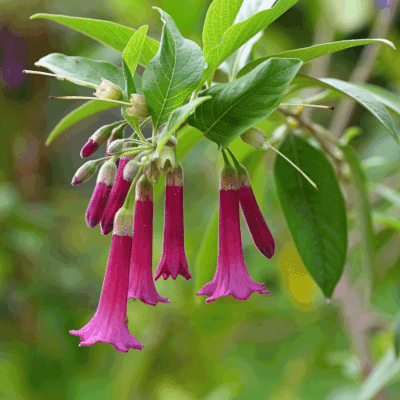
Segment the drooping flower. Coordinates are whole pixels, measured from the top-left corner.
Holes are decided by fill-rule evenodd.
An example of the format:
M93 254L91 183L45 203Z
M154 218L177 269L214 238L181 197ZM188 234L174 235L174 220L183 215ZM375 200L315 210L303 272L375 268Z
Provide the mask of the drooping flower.
M118 168L117 175L108 200L106 208L101 219L101 231L103 235L106 235L112 231L114 218L117 212L123 205L128 192L131 185L131 181L124 180L123 173L125 166L130 160L130 156L125 156L120 158L120 162Z
M183 195L183 173L182 166L178 163L173 172L166 175L165 219L164 226L164 237L162 257L156 272L155 279L156 281L161 275L165 280L170 276L175 280L179 274L188 279L192 278L188 269L188 265L185 253L184 244L184 230Z
M72 180L71 184L74 186L83 183L87 181L92 177L93 177L96 171L98 164L97 160L93 160L87 162L80 167L75 174Z
M134 217L134 224L132 250L131 256L128 298L139 299L145 303L155 306L159 302L169 302L169 300L158 295L153 281L152 272L153 210L153 187L145 176L142 176L137 183L136 188L136 199Z
M120 87L106 79L102 78L101 79L101 83L97 88L94 94L94 96L95 96L101 99L110 100L121 100L123 96L123 93Z
M237 175L235 169L229 166L226 166L221 170L220 185L219 222L218 255L218 261L217 270L214 279L203 287L197 294L209 296L206 302L214 301L220 297L224 297L230 295L239 300L246 300L254 292L267 295L268 291L264 290L265 285L254 282L249 275L244 261L241 238L239 214L239 198L237 188Z
M108 199L110 194L116 177L117 171L117 167L113 159L105 162L99 172L96 185L87 210L86 215L86 220L88 227L95 227L100 221L102 217L107 204Z
M275 242L258 205L251 186L251 182L247 172L244 166L237 166L238 176L238 187L239 201L249 229L255 244L258 249L265 257L270 258L273 256L275 248Z
M133 216L131 212L122 208L116 216L115 225L107 267L99 303L97 310L91 321L79 330L71 330L70 333L80 337L81 341L80 346L90 346L97 342L103 342L112 344L116 350L127 353L130 348L140 350L144 347L130 334L126 320L127 316L127 299L129 276L129 264L132 245L132 226Z
M102 146L110 137L113 129L116 125L115 123L113 124L103 126L96 131L89 139L86 143L81 150L81 157L84 158L88 157L98 150L98 148Z

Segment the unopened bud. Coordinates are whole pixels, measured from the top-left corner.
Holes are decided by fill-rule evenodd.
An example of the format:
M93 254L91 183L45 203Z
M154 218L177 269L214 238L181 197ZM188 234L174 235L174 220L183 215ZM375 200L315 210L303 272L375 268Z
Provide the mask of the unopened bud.
M115 162L111 159L104 163L101 168L98 175L97 179L97 183L103 183L108 186L112 186L114 183L116 178L117 172L117 166Z
M146 102L145 97L137 94L132 94L130 100L131 107L127 108L126 111L127 115L141 119L144 119L150 116L150 112Z
M153 202L153 187L151 181L150 182L146 176L141 176L136 185L136 190L135 197L136 201L140 201L144 202L148 200L152 202Z
M119 209L114 218L114 228L113 235L123 236L127 236L132 237L133 233L133 213L127 209L123 207Z
M173 150L169 147L164 146L162 149L159 156L155 161L158 169L163 175L165 175L173 171L175 167L176 161L175 155Z
M145 168L144 166L143 172L151 184L156 184L160 176L160 171L159 171L155 161L150 162Z
M133 159L128 162L124 168L123 174L123 178L125 181L132 182L136 176L138 172L139 168L139 163L135 160Z
M102 77L100 87L99 85L94 94L94 96L95 96L101 99L114 100L121 100L123 96L123 94L121 88L113 83L103 78Z
M292 129L296 129L299 125L299 121L296 119L290 116L288 118L287 116L287 121L289 125L290 128Z
M72 185L74 186L87 181L88 180L95 174L97 168L98 162L99 161L91 160L82 165L77 171L74 176L72 181Z
M261 129L254 127L252 127L240 136L241 139L245 142L254 147L258 149L260 149L267 138L266 134Z
M90 137L88 141L82 149L81 152L81 157L84 158L89 156L93 154L100 147L107 141L111 134L115 124L107 125L100 128Z
M237 172L235 168L229 165L225 165L221 170L220 175L220 189L223 190L237 190L238 185Z
M108 146L107 151L107 153L111 154L115 154L120 152L122 151L124 147L125 141L124 139L119 139L114 141Z
M124 123L114 128L113 129L111 134L107 142L107 154L105 155L109 155L108 149L112 142L117 141L115 140L123 139L124 137L124 131L126 127L126 124Z

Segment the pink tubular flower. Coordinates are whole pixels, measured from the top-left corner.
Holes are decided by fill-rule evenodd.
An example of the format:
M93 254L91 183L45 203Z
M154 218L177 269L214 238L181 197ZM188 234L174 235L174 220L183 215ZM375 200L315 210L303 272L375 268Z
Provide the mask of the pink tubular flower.
M124 156L126 157L121 157L120 162L118 168L116 179L108 200L106 208L101 219L101 230L103 235L106 235L112 231L114 218L117 212L123 205L128 192L131 185L131 181L126 181L123 176L124 166L129 162L130 158L129 156Z
M237 180L236 171L231 167L226 166L221 170L220 191L219 220L219 236L218 259L217 271L213 280L205 285L197 294L209 296L206 302L214 301L220 297L224 297L230 295L239 300L247 300L253 292L258 292L266 295L268 291L264 290L264 284L255 283L249 276L244 260L242 247L239 214L239 200L237 188Z
M192 277L188 269L188 265L185 253L184 244L184 225L183 202L183 172L182 167L179 163L172 173L166 174L165 220L164 227L164 237L162 257L156 272L155 279L156 281L161 275L165 280L170 276L175 280L179 273L188 280Z
M129 264L132 242L132 223L133 217L131 212L122 208L116 216L114 233L112 240L109 258L99 303L97 310L91 321L79 330L71 330L70 333L80 337L81 341L80 346L90 346L97 342L103 342L112 344L116 350L127 353L130 348L140 350L144 347L134 337L130 335L126 320L127 316L127 299L129 275Z
M86 220L88 227L95 227L100 221L102 217L107 204L107 202L113 186L117 172L117 166L113 160L109 160L104 164L99 172L96 185L86 213Z
M255 244L258 249L265 257L270 258L273 256L275 248L275 243L272 235L267 225L258 205L251 187L250 179L246 170L241 164L239 169L238 167L238 191L240 204L249 229Z
M152 277L152 257L153 211L153 188L146 177L142 176L137 183L136 188L136 199L134 217L134 224L132 250L130 264L130 272L128 298L139 299L145 303L155 306L159 302L169 302L169 300L158 295Z

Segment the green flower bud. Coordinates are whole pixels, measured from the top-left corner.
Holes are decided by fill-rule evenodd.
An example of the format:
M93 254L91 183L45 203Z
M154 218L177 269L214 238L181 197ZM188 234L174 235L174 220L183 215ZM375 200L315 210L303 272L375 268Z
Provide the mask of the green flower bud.
M174 152L170 147L164 146L166 147L163 147L160 153L158 158L155 160L158 170L164 175L174 171L176 160Z
M124 147L125 141L124 139L117 139L119 140L115 140L108 146L107 151L108 154L114 154L118 153L122 151Z
M123 174L123 178L125 181L132 182L136 176L138 172L139 168L139 163L134 159L128 162L124 168Z
M152 162L145 167L144 166L143 172L144 174L152 185L156 184L160 176L160 171L159 171L155 161L152 161Z
M123 97L123 93L120 87L109 81L103 78L102 77L100 87L99 85L94 94L94 96L95 96L101 99L114 100L121 100Z
M245 142L254 147L258 149L260 149L266 140L267 138L266 134L261 129L254 127L252 127L240 136L241 140Z
M88 180L95 174L97 168L98 162L97 160L91 160L82 165L77 171L74 176L72 181L72 185L74 186L87 181Z
M103 183L108 186L112 186L114 184L117 173L117 166L114 160L110 159L102 165L97 178L97 183Z
M137 94L132 94L130 100L131 107L127 108L126 112L129 116L134 117L141 119L144 119L150 116L150 112L146 103L145 97Z

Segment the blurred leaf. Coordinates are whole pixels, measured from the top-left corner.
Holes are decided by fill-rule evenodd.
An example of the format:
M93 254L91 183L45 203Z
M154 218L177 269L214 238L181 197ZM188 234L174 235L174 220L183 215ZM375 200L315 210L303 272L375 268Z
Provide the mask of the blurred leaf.
M346 258L347 246L347 224L345 203L336 177L333 168L325 156L304 140L290 133L281 146L280 151L306 173L318 185L318 191L313 188L291 165L281 157L276 158L274 172L277 190L284 215L298 251L305 266L321 289L326 297L330 298L341 276Z
M379 185L373 185L372 188L374 191L384 198L389 202L396 207L400 209L400 193L399 193L391 188L383 185L377 184Z
M118 104L108 102L100 101L89 101L84 104L71 112L62 119L56 126L49 135L45 143L46 146L50 145L51 142L58 136L70 127L74 125L80 121L88 117L98 113L118 106Z
M212 99L199 106L189 118L189 123L204 133L207 138L217 143L222 150L235 138L257 123L267 118L278 106L288 86L300 68L302 63L298 60L273 59L264 62L247 75L233 82L216 85L199 93L199 97L212 96Z
M386 106L394 112L400 117L400 97L398 93L394 93L384 88L375 85L369 84L363 84L362 87L370 92L372 92L374 96Z
M144 25L135 32L130 39L123 51L123 59L126 63L131 73L131 76L134 76L141 54L144 43L146 39L146 34L148 29L148 25Z
M29 18L32 19L42 18L60 23L84 34L104 44L109 46L122 53L132 36L137 30L113 22L100 20L77 17L72 17L53 14L35 14ZM159 44L156 40L146 37L142 53L140 59L140 63L146 67L158 50Z
M77 79L96 85L100 85L102 78L106 79L117 85L122 89L124 88L124 82L122 70L110 63L101 61L93 60L87 58L75 56L68 56L58 53L52 53L42 58L35 63L36 66L46 68L56 74L62 75L73 79Z
M296 58L301 60L306 63L322 56L350 48L369 44L384 43L396 49L392 42L384 39L359 39L357 40L347 40L329 43L315 45L309 47L286 51L266 56L253 61L240 70L237 76L240 77L248 73L258 65L264 61L271 58Z
M381 101L367 90L358 85L331 78L325 78L317 79L302 74L298 74L293 82L303 87L324 87L338 91L353 99L362 105L374 115L389 131L398 144L400 144L397 130L390 115Z
M374 212L373 211L372 216L374 223L377 223L383 225L387 227L395 230L400 231L400 219L392 216L388 214L379 212Z
M400 354L400 313L398 313L396 317L393 329L393 337L395 352L396 357L399 358Z
M223 61L260 31L264 29L278 18L285 12L295 4L299 0L280 0L272 9L261 11L244 21L231 26L224 32L222 32L223 38L221 44L216 45L215 47L204 49L204 53L207 65L207 68L203 77L202 82L204 82L208 77Z
M164 23L159 51L147 67L143 75L143 89L152 117L155 131L163 123L167 121L169 114L175 109L181 106L187 97L196 87L201 77L204 65L204 59L201 48L195 43L182 37L173 20L167 13L160 9L156 8L161 13L161 18Z
M175 133L180 126L186 119L191 112L202 103L207 100L211 99L210 95L205 97L197 98L189 103L173 111L169 116L167 123L164 128L158 139L157 152L159 153L164 146L167 142L170 137Z

